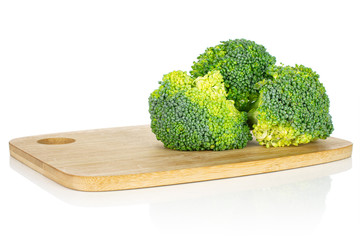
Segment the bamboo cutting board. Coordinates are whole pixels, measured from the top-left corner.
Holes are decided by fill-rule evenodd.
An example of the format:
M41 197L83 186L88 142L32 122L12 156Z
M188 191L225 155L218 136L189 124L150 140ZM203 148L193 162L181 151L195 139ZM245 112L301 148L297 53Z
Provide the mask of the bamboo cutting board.
M296 147L268 148L258 145L255 141L251 141L246 148L237 150L218 151L205 151L191 152L171 150L164 148L161 142L157 141L149 126L136 126L52 134L19 138L10 141L10 152L11 156L51 179L68 188L85 191L104 191L139 188L202 181L270 172L320 164L350 157L352 152L352 143L348 141L331 137L325 140L321 140Z

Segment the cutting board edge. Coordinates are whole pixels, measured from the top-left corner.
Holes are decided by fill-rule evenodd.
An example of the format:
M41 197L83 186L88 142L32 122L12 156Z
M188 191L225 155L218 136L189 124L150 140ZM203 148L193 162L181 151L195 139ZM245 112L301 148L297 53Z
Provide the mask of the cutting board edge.
M80 190L81 192L82 186L77 186L78 178L83 176L78 176L67 173L64 172L38 159L30 154L25 152L12 144L10 140L9 146L10 152L10 156L36 171L48 178L61 185L74 190Z
M349 145L341 148L326 150L318 152L273 158L248 162L232 163L220 165L181 169L159 172L144 173L110 176L82 176L66 173L47 164L16 147L10 141L9 144L11 156L31 168L61 185L74 190L94 192L132 189L161 186L195 182L235 177L273 172L315 165L331 162L351 157L353 144L348 141Z

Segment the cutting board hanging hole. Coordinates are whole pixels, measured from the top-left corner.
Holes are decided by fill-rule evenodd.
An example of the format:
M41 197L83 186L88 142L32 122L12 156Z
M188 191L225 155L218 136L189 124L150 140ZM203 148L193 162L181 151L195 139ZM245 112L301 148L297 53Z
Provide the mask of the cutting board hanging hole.
M58 138L46 138L38 140L37 143L42 144L52 145L67 144L75 142L75 139L69 138L60 137Z

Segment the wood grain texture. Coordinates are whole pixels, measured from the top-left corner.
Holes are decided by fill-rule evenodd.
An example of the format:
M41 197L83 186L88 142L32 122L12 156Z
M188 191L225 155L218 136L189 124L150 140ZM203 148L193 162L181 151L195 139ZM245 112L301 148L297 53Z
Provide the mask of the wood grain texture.
M246 148L237 150L219 151L205 151L191 152L171 150L164 148L161 142L157 141L149 126L140 126L124 127L52 134L20 138L9 141L11 156L58 183L71 189L86 191L104 191L139 188L192 182L256 174L314 165L342 159L350 157L352 152L352 143L348 141L331 137L325 140L321 140L297 147L267 148L258 145L255 141L251 141Z

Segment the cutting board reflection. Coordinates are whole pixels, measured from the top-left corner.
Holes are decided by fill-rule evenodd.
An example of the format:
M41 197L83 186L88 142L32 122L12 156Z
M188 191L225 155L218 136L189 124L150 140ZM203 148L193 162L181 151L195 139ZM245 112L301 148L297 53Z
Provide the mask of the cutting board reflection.
M250 142L246 148L237 150L188 152L172 150L164 148L161 142L157 141L149 126L147 125L61 133L20 138L10 141L10 152L11 156L49 178L68 188L85 191L104 191L139 188L192 182L264 173L320 164L350 157L352 152L352 142L332 137L327 139L296 147L272 148L267 148L260 146L254 141Z

